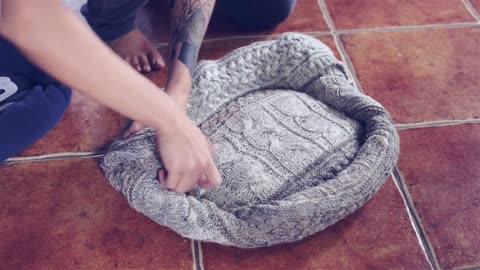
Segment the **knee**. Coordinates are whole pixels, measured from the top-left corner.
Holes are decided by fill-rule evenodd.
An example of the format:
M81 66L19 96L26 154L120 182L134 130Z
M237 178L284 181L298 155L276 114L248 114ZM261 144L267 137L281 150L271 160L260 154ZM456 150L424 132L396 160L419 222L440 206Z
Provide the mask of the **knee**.
M44 104L44 106L39 106L39 110L44 113L43 117L47 122L54 123L58 122L65 112L70 104L71 100L72 91L68 88L60 84L50 85L43 88L43 89L39 87L34 90L39 90L39 92L43 92L41 97L39 96L36 98Z
M265 23L265 27L273 28L277 26L279 24L283 22L289 17L293 10L296 4L296 0L274 0L275 4L271 4L271 10L269 11L264 15L267 19L264 23Z
M37 86L30 90L28 94L22 99L3 106L0 111L0 127L5 128L5 132L0 132L0 162L20 152L38 140L50 130L60 119L69 105L71 97L71 90L66 87L59 85L51 85L46 87Z
M72 91L67 87L57 83L46 86L36 86L31 89L24 95L22 99L11 102L2 113L1 118L5 120L7 117L9 121L13 121L16 119L23 119L30 122L28 126L34 129L44 132L53 127L58 122L65 112L70 104L71 100Z
M261 0L235 1L226 0L222 1L217 1L217 9L233 20L236 24L249 30L253 30L270 29L275 27L287 19L292 12L296 4L297 0Z

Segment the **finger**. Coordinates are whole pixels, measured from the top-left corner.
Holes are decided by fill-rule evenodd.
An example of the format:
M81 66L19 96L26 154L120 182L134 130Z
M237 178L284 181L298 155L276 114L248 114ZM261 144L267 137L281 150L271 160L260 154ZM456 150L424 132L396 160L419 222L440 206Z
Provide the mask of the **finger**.
M209 143L208 145L210 153L213 155L215 153L216 149L216 145Z
M181 176L181 172L175 170L171 170L166 172L167 173L166 182L166 187L171 190L175 190L179 183Z
M137 57L134 57L130 59L130 63L132 67L136 69L137 71L141 72L142 70Z
M167 187L166 180L166 171L163 169L159 169L157 175L158 173L158 179L160 183L160 185L162 188L166 188Z
M165 65L166 65L164 60L160 53L156 49L152 51L148 56L150 60L151 65L153 69L160 69L165 67Z
M145 72L149 72L151 71L151 67L147 57L146 55L142 55L138 57L140 65L141 65L143 71Z
M127 139L132 136L134 132L132 130L133 127L132 127L135 123L135 122L131 124L125 132L123 136L124 139Z
M183 174L180 180L178 185L175 189L176 192L183 193L191 191L194 187L199 177L200 176L196 173L193 173L189 174Z
M132 60L133 58L129 56L128 56L124 58L125 62L127 62L131 67L135 68L133 65Z
M205 175L203 175L199 178L198 183L198 185L203 188L211 188L210 183L209 185L208 180Z
M124 134L124 139L128 139L130 137L134 134L136 133L144 127L145 126L141 123L137 122L133 122Z
M212 159L210 158L208 165L205 170L205 177L207 178L207 182L210 187L215 187L220 185L222 181L220 173L214 163Z

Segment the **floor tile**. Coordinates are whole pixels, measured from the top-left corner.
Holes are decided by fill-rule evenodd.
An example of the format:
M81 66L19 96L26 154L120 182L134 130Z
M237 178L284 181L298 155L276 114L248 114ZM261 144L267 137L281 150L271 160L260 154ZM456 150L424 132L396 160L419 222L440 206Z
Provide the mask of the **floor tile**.
M49 161L0 166L0 240L0 269L156 269L192 269L192 263L190 241L183 239L171 231L154 223L129 207L121 195L110 187L97 165L98 160L86 159L85 160Z
M480 77L480 51L478 45L480 41L480 28L471 28L409 31L405 32L367 33L342 36L347 52L351 58L360 82L365 92L375 98L387 108L397 123L408 123L437 120L456 119L467 119L480 117L480 97L479 93Z
M469 0L472 5L476 10L476 11L480 13L480 0Z
M237 36L260 35L276 34L291 31L301 32L324 31L329 31L328 27L324 19L318 4L318 0L300 0L289 18L274 29L263 31L247 31L240 28L216 11L213 15L205 39ZM169 17L167 1L154 1L146 5L139 13L137 20L137 25L147 37L155 43L164 42L168 42L169 38Z
M392 26L422 25L461 22L472 22L474 19L462 3L461 1L452 1L424 0L416 1L404 0L400 1L396 0L326 0L328 9L337 29L349 29L368 28Z
M160 70L158 70L143 74L148 78L148 79L158 86L158 87L163 88L165 87L167 81L168 67L167 67ZM158 49L158 50L163 57L167 56L169 52L169 50L168 46L163 46L159 48Z
M324 43L331 49L332 49L333 53L334 53L335 57L341 61L342 59L339 51L336 45L333 37L329 35L330 36L323 36L315 37Z
M240 269L262 270L267 269L289 270L326 269L353 269L357 270L366 269L430 269L428 264L414 232L404 205L395 184L390 179L366 206L345 219L324 231L301 242L273 247L246 250L230 247L225 247L215 244L203 243L204 264L208 270L227 269L231 270Z
M63 152L98 151L106 148L109 144L120 132L126 126L127 122L126 118L115 112L85 97L78 93L74 92L71 104L58 124L41 139L18 155L21 156L27 156L49 154Z
M469 265L480 265L480 162L478 158L480 154L480 125L476 124L409 130L400 132L401 142L401 154L399 162L399 167L410 191L416 208L437 256L442 269L449 269Z

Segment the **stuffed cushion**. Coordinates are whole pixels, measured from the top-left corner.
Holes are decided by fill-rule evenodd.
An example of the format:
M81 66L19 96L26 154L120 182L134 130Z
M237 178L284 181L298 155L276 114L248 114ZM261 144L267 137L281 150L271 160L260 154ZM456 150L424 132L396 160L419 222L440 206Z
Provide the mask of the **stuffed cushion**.
M398 156L398 136L388 114L380 104L357 90L348 78L344 67L333 55L329 48L314 38L299 34L287 33L272 41L260 42L236 50L219 60L201 62L195 69L189 109L189 115L217 148L213 158L224 180L220 187L210 190L197 189L187 195L160 188L156 171L162 166L157 154L154 131L146 129L125 140L116 140L105 155L102 167L112 186L123 194L133 208L160 224L168 227L185 237L246 248L251 248L301 240L339 221L366 203L385 181Z

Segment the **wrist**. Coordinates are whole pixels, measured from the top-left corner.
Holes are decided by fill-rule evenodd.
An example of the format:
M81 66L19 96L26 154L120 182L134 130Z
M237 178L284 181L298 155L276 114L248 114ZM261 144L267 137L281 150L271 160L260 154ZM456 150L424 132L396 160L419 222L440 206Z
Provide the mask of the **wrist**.
M169 95L176 104L180 106L185 112L188 106L189 96L189 94L183 92L180 92L176 93L168 93Z
M191 87L192 83L192 77L189 72L187 68L184 64L177 60L174 60L171 64L169 72L169 74L166 86L166 91L180 91L188 89L188 91Z
M174 100L167 94L163 93L164 97L162 104L159 108L160 109L158 112L154 112L150 113L153 123L151 126L157 133L157 135L162 136L172 134L177 132L179 124L179 120L186 116L184 111L180 109L175 100Z
M167 95L171 97L174 102L178 105L185 111L188 105L189 97L190 97L191 89L192 84L190 75L188 73L187 75L170 78L166 86L165 91Z

